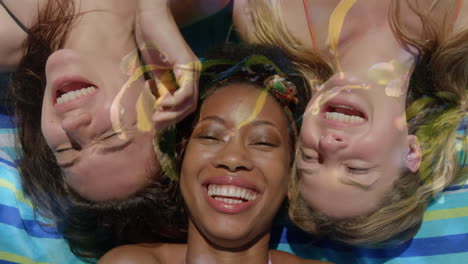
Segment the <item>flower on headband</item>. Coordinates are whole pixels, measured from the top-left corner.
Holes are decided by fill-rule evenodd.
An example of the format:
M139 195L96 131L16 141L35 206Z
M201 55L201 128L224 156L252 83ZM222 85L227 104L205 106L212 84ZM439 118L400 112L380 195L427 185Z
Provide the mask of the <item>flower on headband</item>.
M297 94L297 89L295 85L291 82L287 81L285 78L281 77L278 75L274 75L267 78L264 82L264 87L271 90L271 91L278 100L285 103L292 103L297 104L299 100L296 96Z

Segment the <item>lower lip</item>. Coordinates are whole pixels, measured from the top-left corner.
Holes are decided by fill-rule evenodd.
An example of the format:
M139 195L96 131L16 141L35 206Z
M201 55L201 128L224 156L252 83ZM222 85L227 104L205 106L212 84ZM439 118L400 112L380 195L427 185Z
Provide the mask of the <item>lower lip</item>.
M221 213L228 214L238 214L246 211L256 203L259 199L259 195L253 200L236 204L232 204L217 200L208 195L208 194L205 188L204 192L205 198L208 202L209 205L217 211Z
M55 102L54 107L57 112L66 112L77 108L81 106L91 100L94 95L98 92L97 89L91 93L85 95L66 102L64 103L59 104Z

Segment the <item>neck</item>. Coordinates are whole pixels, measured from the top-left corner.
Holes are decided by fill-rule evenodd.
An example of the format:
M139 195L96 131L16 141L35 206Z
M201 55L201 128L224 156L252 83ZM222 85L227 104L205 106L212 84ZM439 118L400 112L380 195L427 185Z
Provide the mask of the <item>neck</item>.
M227 240L211 241L207 237L202 235L194 224L190 220L189 224L186 259L186 264L229 264L234 263L251 264L267 264L269 257L269 244L270 234L268 233L257 239L252 244L248 243L243 243L237 240Z

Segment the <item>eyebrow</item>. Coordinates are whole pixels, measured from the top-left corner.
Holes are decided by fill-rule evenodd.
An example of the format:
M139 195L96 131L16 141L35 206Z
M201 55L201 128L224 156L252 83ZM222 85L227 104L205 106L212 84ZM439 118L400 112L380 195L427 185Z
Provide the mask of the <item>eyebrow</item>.
M263 120L256 120L258 121L254 121L250 123L250 125L255 126L265 125L272 126L276 128L278 127L273 123L269 121Z
M223 124L224 126L225 122L224 119L221 118L217 116L208 116L200 120L200 122L202 121L209 120L213 121L217 123Z

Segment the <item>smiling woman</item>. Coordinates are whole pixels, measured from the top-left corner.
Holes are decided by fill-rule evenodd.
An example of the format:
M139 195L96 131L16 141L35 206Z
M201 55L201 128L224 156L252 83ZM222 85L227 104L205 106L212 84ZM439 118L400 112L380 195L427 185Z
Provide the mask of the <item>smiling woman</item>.
M122 51L109 51L105 59L97 60L98 55L87 50L81 41L65 42L65 48L54 52L46 62L46 78L47 82L42 107L42 132L49 147L55 152L55 156L64 174L66 183L80 195L92 201L103 201L124 199L143 189L160 170L151 144L153 134L151 130L146 132L137 130L137 117L136 106L140 95L146 88L141 80L133 83L121 98L119 106L121 111L119 128L114 126L111 119L111 106L129 77L125 74L107 75L111 72L119 72L120 60L135 48L135 43L130 37L126 37L128 44L121 44ZM92 13L85 16L74 30L81 31L81 25L85 26ZM149 105L153 106L154 102L150 92L146 92ZM121 32L114 37L122 42ZM105 18L103 14L98 14L101 21ZM86 32L82 34L93 34L93 32ZM132 24L128 24L129 31Z
M204 63L200 85L204 88L199 111L178 125L180 135L184 140L180 147L184 150L181 157L180 189L189 213L188 240L186 245L165 244L126 246L112 250L101 259L99 263L187 263L191 264L240 263L324 263L319 261L305 260L284 252L268 249L273 219L286 196L292 168L297 131L295 120L304 107L302 103L307 96L306 82L295 72L284 55L279 50L269 47L226 46L212 53Z
M234 9L234 20L243 39L249 43L277 45L285 50L304 75L309 77L314 94L304 114L297 160L298 173L292 183L289 214L292 220L305 231L352 244L376 245L382 243L398 243L412 238L420 227L425 209L433 196L441 191L464 173L457 165L465 162L457 159L455 142L457 128L466 116L467 88L467 20L468 2L461 0L434 1L430 0L392 0L378 1L333 0L326 1L238 0Z
M24 190L35 206L35 212L51 221L67 241L72 251L80 257L98 258L111 248L122 244L152 241L179 242L184 241L186 220L181 201L176 195L178 186L162 170L155 153L153 142L164 138L156 136L152 124L141 129L142 113L148 114L142 117L150 124L155 99L143 77L135 73L139 65L135 29L138 1L124 1L50 0L44 1L37 18L30 28L25 45L24 55L13 78L12 91L14 98L18 137L22 152L19 161L19 168ZM169 21L163 31L169 28L172 17L168 14ZM162 34L172 40L170 29L168 34ZM196 75L195 69L191 74Z

